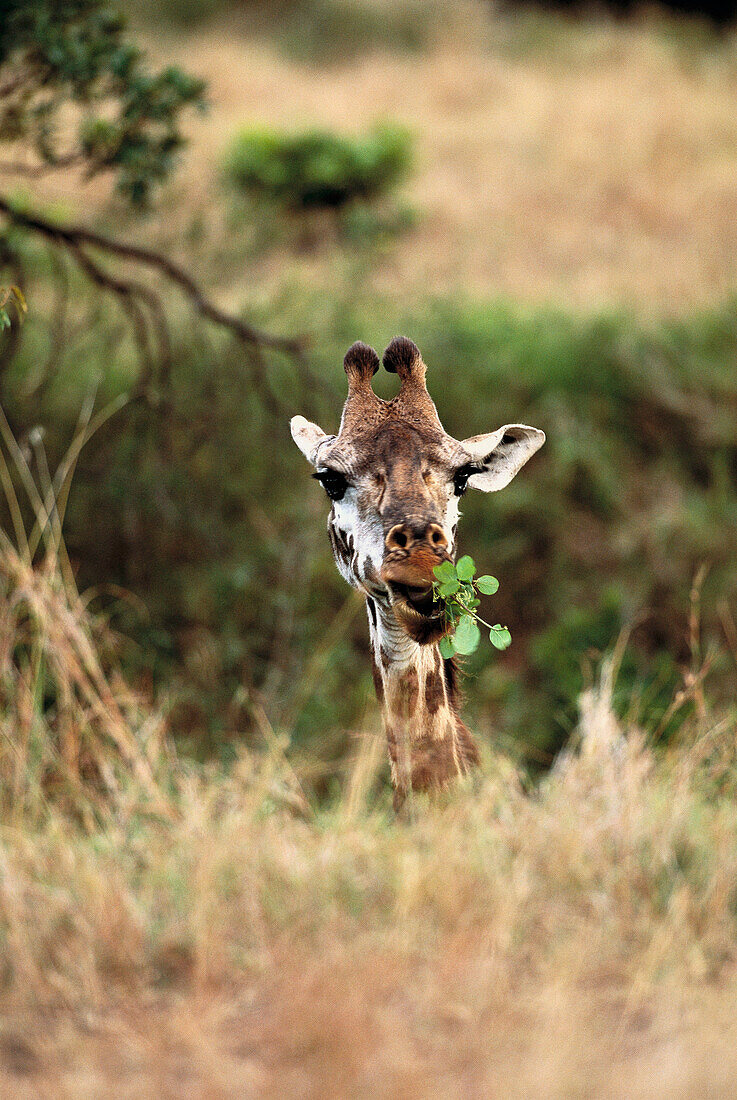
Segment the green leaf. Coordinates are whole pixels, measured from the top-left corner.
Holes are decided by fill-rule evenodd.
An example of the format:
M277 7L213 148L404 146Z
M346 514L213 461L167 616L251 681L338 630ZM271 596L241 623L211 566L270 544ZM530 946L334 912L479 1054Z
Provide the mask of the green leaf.
M499 582L495 577L488 575L484 575L477 578L475 584L479 591L486 595L492 595L497 592L499 586Z
M436 578L442 582L448 582L457 579L456 569L452 562L445 561L435 567L433 571Z
M511 643L511 635L508 629L497 624L491 628L490 635L490 640L497 649L502 650L508 648Z
M460 620L454 636L454 641L455 647L458 653L465 655L472 653L478 646L481 637L479 627L473 618L469 615L464 615Z
M442 583L439 587L439 592L442 598L447 598L457 593L460 587L460 583L457 578L454 578L449 581Z
M448 659L452 657L456 651L454 643L453 637L447 635L442 637L439 644L439 650L443 658Z
M473 578L475 571L475 561L469 556L465 554L458 562L456 566L456 574L461 581L469 581Z

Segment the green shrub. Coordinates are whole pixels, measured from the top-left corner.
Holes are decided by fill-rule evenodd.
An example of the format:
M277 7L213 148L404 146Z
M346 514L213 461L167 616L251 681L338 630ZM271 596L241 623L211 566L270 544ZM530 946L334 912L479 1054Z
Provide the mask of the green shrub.
M407 174L411 160L411 139L407 129L383 123L362 137L351 138L320 130L291 134L265 129L252 129L239 134L226 155L225 174L235 186L259 198L269 200L291 210L303 210L311 208L341 208L360 200L366 202L385 195Z

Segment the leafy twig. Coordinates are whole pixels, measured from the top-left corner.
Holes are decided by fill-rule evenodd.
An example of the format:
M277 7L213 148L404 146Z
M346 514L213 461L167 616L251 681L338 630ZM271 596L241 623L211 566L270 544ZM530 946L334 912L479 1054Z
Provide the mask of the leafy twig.
M467 655L475 651L480 642L481 636L480 624L488 629L490 641L499 650L506 649L511 643L511 635L507 627L500 624L491 625L480 617L476 609L481 605L477 594L492 595L498 590L499 581L489 574L475 578L476 565L472 558L466 555L455 564L449 561L443 562L433 570L437 581L433 583L433 599L442 603L449 631L440 641L440 649L442 656L448 658L456 654Z

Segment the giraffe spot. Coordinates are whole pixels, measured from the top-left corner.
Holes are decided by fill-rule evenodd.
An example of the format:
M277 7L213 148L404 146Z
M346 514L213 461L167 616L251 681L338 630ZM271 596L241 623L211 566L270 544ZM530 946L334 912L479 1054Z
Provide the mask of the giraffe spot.
M397 745L396 732L391 724L387 723L386 728L386 733L388 748L390 759L393 765L396 765L397 761Z
M425 701L427 710L430 715L434 715L444 704L445 700L444 684L441 673L434 669L429 672L426 679L425 688Z
M352 551L347 538L346 532L337 526L334 525L332 529L336 545L339 547L343 560L349 558Z
M459 701L458 670L455 657L451 657L443 660L444 677L446 686L448 702L452 709L457 709Z
M366 581L374 585L378 585L381 583L379 574L370 555L366 559L364 567L364 577Z
M441 740L423 739L421 744L413 746L412 770L411 779L413 790L426 791L441 788L457 775L459 770L454 751L453 738L445 738Z
M376 695L380 705L383 705L384 699L384 687L381 672L375 661L372 658L372 672Z
M456 735L459 753L463 767L463 772L467 773L471 767L480 765L480 756L478 747L471 733L463 722L457 718L455 731Z
M410 668L402 678L399 683L397 692L398 696L398 711L401 716L407 719L411 718L414 714L417 708L418 696L419 692L418 685L418 678L416 669Z
M334 556L348 568L350 563L350 556L348 552L344 534L338 527L330 526L328 530Z

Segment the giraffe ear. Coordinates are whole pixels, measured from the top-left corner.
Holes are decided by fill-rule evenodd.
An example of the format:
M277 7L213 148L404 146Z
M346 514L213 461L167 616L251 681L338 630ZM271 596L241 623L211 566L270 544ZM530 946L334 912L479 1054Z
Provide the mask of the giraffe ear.
M521 468L543 444L546 438L543 431L525 425L512 424L505 425L494 432L472 437L461 442L461 447L484 469L469 478L468 485L485 492L497 491L507 486Z
M318 425L307 420L301 416L294 416L290 423L292 437L302 453L312 465L317 465L317 456L321 446L325 442L334 440L335 436L328 436Z

